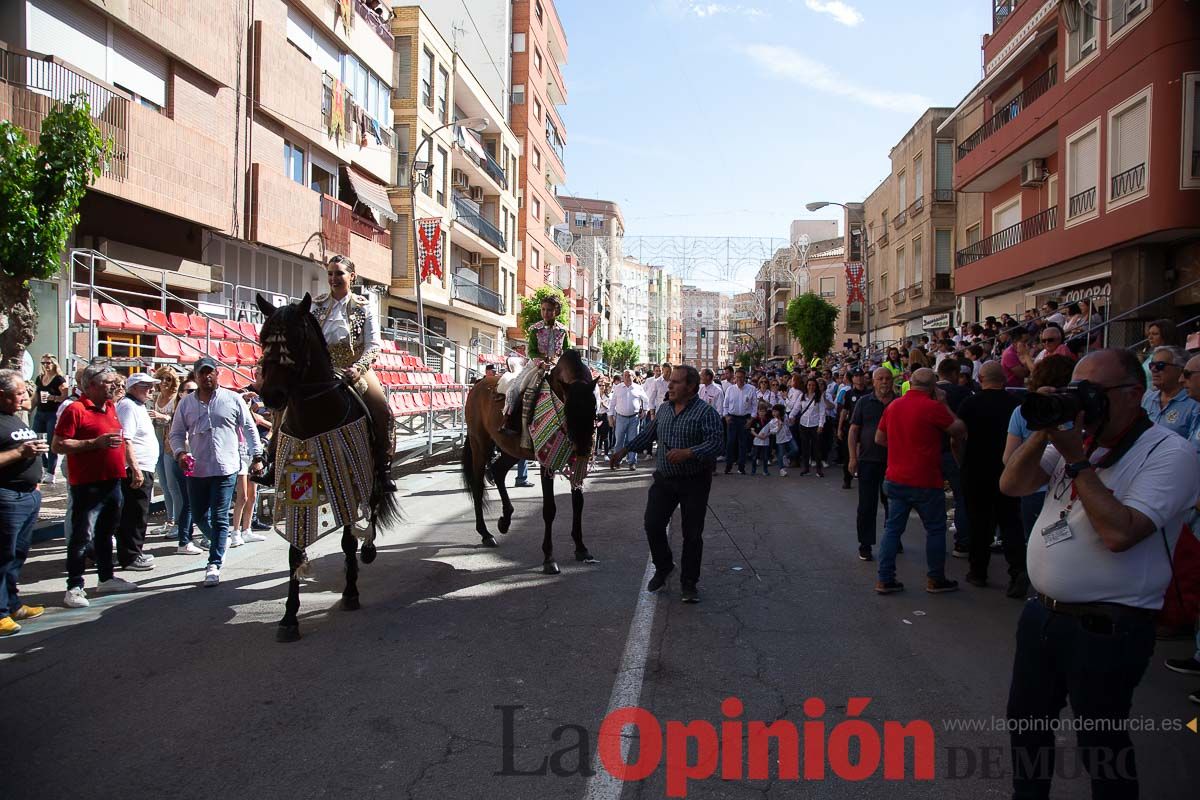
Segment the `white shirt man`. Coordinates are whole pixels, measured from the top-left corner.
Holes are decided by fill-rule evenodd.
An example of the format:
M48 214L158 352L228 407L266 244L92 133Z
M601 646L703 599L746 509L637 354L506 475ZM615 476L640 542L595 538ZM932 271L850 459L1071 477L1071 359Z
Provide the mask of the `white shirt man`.
M665 373L647 381L643 388L648 396L648 411L652 414L666 399L667 391L669 387L669 374Z
M128 393L116 406L116 412L122 428L122 433L131 448L135 464L141 471L153 473L156 468L160 451L160 446L145 403L141 402ZM144 373L139 373L130 377L127 382L127 391L140 384L157 384L159 381Z
M135 373L127 379L127 394L116 406L116 413L130 452L134 468L141 472L141 481L135 486L129 478L122 480L123 508L117 534L117 559L122 568L141 571L154 569L154 558L143 551L155 472L160 452L159 441L146 405L150 389L160 382L147 373Z
M623 381L613 389L610 410L612 415L621 417L638 416L649 408L649 399L642 385L630 382L627 386Z
M757 405L757 390L747 382L739 387L736 381L724 389L722 414L728 416L748 416L756 412Z
M698 395L701 399L720 413L722 409L722 403L724 392L721 386L713 382L706 371L702 375L701 384L698 390ZM707 376L708 382L704 382Z

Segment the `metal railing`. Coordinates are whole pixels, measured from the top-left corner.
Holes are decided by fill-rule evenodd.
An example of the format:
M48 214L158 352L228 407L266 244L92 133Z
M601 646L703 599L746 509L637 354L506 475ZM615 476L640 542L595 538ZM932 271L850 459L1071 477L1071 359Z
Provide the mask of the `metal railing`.
M494 224L483 218L477 209L470 202L455 194L453 199L456 213L455 221L460 222L468 229L502 252L507 248L504 235Z
M918 282L911 285L908 289L908 296L911 298L919 298L923 293L924 288L922 282Z
M565 163L565 144L559 135L556 127L548 116L545 122L546 136L546 141L556 154L560 163Z
M1022 110L1034 102L1057 84L1057 63L1036 78L1011 100L1007 102L957 147L957 159L960 160L987 139L1018 116Z
M907 223L908 219L907 210L903 210L898 212L893 220L893 225L895 229L900 229Z
M1111 197L1115 200L1140 190L1145 187L1146 171L1146 164L1142 163L1111 177Z
M387 22L372 10L361 0L354 0L356 10L359 16L366 21L367 25L390 47L393 47L394 40Z
M908 208L907 212L910 217L914 217L923 211L924 207L924 196L917 196Z
M107 86L74 69L57 57L10 47L1 47L0 52L0 82L28 90L53 102L62 103L81 93L88 100L91 115L103 138L111 142L112 149L104 166L104 174L121 182L129 176L129 98L114 87ZM31 141L36 143L39 137L42 120L50 109L50 104L25 105L14 95L11 122L29 132Z
M500 315L505 314L505 300L500 294L456 272L452 277L452 299L458 299Z
M876 240L876 244L880 247L887 246L889 239L888 234L886 230L886 226L884 226L884 230L881 234Z
M973 263L997 252L1013 247L1021 242L1040 235L1055 228L1057 220L1057 205L1038 214L1017 223L963 249L956 254L956 264L960 267Z
M933 189L933 200L935 203L948 202L954 202L954 189Z
M1016 7L1020 4L1021 0L994 0L993 7L993 32L1010 17Z
M490 153L485 150L484 157L480 163L483 169L502 189L508 189L508 183L505 169Z
M352 212L350 208L324 193L321 197L321 232L327 248L339 254L348 255L349 251L350 219Z
M900 288L892 294L891 299L893 305L899 305L905 303L907 298L907 292L905 288Z
M1068 219L1090 212L1096 208L1096 202L1097 192L1096 187L1093 187L1070 197L1068 203Z

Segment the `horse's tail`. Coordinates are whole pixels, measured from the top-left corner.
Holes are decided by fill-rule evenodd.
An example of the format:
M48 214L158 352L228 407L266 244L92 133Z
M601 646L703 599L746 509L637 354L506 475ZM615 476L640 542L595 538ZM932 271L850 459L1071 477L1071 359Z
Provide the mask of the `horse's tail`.
M382 470L376 470L372 485L371 514L371 523L377 532L381 526L387 526L404 521L398 499L399 492L388 491L386 484L388 473Z
M488 495L483 484L483 472L487 467L490 453L481 454L484 470L475 471L475 456L472 445L472 440L469 436L464 440L461 464L461 473L464 489L474 497L480 497L480 504L482 508L486 509L488 505Z

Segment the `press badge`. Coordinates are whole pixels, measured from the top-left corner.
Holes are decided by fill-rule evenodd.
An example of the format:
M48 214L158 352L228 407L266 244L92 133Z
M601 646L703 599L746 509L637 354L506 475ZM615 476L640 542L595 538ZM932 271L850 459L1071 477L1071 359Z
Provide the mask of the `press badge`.
M1045 528L1040 532L1044 540L1044 544L1048 547L1073 537L1068 521L1063 517L1051 525Z

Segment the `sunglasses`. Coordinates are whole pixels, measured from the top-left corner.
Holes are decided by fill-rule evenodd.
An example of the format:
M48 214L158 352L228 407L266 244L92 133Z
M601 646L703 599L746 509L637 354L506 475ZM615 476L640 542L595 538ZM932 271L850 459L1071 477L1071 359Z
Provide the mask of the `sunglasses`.
M1056 343L1062 341L1054 336L1049 338L1041 338L1040 342L1044 344L1051 344Z
M1153 372L1163 371L1169 367L1177 367L1177 365L1168 362L1156 361L1152 361L1147 367Z
M179 393L184 394L188 394L192 393L196 390L194 389L184 389Z

